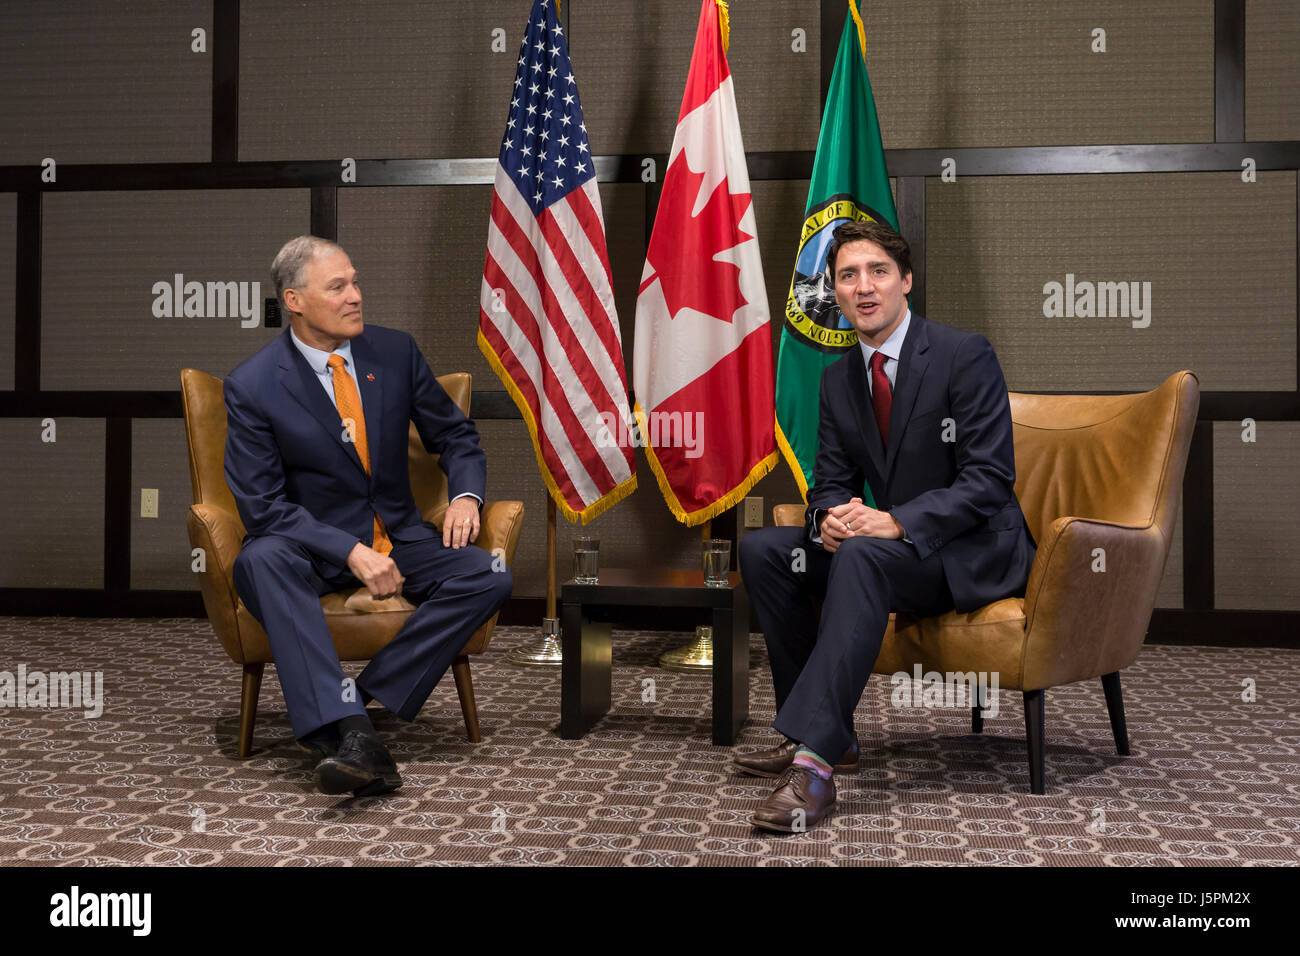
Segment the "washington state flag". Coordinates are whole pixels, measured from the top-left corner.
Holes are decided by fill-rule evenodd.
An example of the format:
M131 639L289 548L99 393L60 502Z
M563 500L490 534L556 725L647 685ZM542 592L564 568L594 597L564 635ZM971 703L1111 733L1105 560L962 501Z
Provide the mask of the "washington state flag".
M833 279L826 270L826 253L836 227L847 221L882 221L897 229L897 215L887 173L877 115L865 63L865 30L855 2L850 2L825 105L806 208L788 296L778 358L775 397L778 445L792 470L805 500L813 479L813 468L818 448L819 387L822 370L858 344L857 335L836 304ZM875 506L869 488L864 488L863 502Z

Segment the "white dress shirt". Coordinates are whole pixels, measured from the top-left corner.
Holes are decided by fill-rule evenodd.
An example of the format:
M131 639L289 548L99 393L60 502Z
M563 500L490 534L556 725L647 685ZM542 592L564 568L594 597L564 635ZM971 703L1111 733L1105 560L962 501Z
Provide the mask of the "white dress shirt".
M859 344L867 372L868 388L874 396L871 372L871 357L879 350L887 357L883 367L890 384L891 396L895 386L897 373L902 349L910 322L911 313L909 308L900 324L878 349L859 339ZM814 516L816 527L820 527L821 512L826 509L820 509ZM823 544L821 536L817 535L811 539L818 544ZM904 529L903 541L912 544Z

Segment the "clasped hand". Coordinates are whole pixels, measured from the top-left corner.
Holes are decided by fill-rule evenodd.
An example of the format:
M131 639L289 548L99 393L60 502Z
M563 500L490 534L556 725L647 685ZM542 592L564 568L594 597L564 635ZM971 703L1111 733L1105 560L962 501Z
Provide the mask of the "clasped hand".
M347 562L349 570L366 586L373 598L377 600L385 600L401 593L404 578L392 557L382 554L359 541L349 554Z
M349 570L363 583L376 600L383 600L400 594L405 579L392 558L358 542L349 554L347 562ZM452 502L445 513L443 521L443 547L461 548L477 539L480 529L478 504L472 497L461 497Z
M850 502L829 508L822 520L819 530L825 551L833 552L849 537L871 537L897 540L903 538L903 529L892 515L866 506L860 498L854 497Z

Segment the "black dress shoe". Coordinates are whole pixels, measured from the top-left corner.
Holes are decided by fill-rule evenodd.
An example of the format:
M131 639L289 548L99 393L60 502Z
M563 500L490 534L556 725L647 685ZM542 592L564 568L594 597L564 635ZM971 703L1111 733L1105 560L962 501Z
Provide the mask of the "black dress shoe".
M318 788L325 794L339 794L351 791L357 797L393 792L403 784L392 756L377 736L353 730L344 735L336 754L323 759L317 766L315 775Z
M317 764L321 761L336 754L339 747L339 740L336 731L322 729L295 740L296 746L308 755L313 765Z

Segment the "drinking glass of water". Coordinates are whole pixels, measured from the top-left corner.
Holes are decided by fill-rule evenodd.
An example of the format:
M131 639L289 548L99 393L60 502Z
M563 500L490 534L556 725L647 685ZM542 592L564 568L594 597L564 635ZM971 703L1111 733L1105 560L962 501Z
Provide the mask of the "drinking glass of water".
M599 558L599 541L596 537L574 537L573 579L576 584L593 584L598 583Z
M730 563L731 541L724 539L711 539L704 542L703 563L705 583L707 587L729 587L728 577Z

